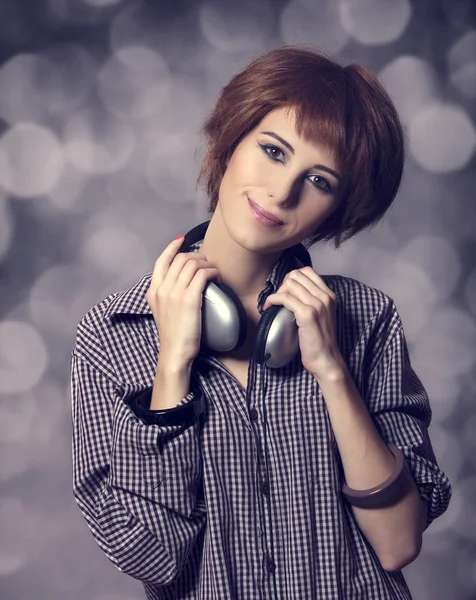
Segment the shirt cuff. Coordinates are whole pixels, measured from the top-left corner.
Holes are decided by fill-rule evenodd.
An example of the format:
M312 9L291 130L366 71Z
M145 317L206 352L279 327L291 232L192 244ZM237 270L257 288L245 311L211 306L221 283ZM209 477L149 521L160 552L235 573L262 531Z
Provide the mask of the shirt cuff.
M157 410L152 410L149 408L152 396L152 386L130 398L128 402L131 409L138 418L145 424L164 426L191 425L204 411L204 401L203 396L200 390L192 391L175 407L167 409Z

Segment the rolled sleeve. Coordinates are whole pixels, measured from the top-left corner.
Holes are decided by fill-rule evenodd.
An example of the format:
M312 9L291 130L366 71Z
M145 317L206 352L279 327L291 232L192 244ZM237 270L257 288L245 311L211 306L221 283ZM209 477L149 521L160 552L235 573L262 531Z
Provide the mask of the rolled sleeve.
M161 426L144 423L138 418L120 397L116 397L113 415L113 423L110 482L114 488L128 491L133 485L134 493L153 502L169 508L187 517L192 517L195 502L194 492L201 477L198 427L188 422L178 425Z
M425 529L448 508L451 496L451 486L447 476L439 467L432 447L428 431L432 414L428 396L420 380L412 368L402 324L394 306L391 321L386 331L388 336L383 348L381 356L365 384L364 396L375 424L383 440L387 443L393 443L401 450L405 457L407 467L417 485L421 495L428 505L428 516Z
M201 459L199 445L198 423L194 425L162 426L143 424L123 400L120 386L83 357L73 354L71 360L72 414L73 426L73 488L76 501L95 539L108 558L122 571L140 580L166 586L179 575L206 521L206 509L203 501L196 498L201 476Z

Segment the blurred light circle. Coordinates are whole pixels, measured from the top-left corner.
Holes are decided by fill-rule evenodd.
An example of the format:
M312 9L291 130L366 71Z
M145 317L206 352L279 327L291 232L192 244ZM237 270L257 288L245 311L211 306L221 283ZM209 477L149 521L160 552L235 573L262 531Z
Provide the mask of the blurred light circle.
M137 234L123 228L110 226L93 232L85 241L82 252L85 258L96 267L105 271L117 274L135 272L139 269L147 269L150 265L150 261L144 244Z
M122 47L107 61L98 74L98 91L105 106L114 113L134 119L146 119L159 115L163 105L169 98L171 79L167 64L160 55L150 48L137 46Z
M65 397L64 390L55 382L45 377L39 384L20 394L5 394L0 405L0 431L2 435L0 442L1 453L9 457L8 461L3 461L0 470L0 482L15 478L29 470L51 462L57 456L58 446L62 434L60 429L70 416L70 406L64 402Z
M431 326L421 329L419 342L413 347L412 358L416 372L421 373L422 379L430 378L435 371L440 376L455 377L470 372L476 365L476 346L474 342L476 335L476 324L469 314L460 309L447 307L435 308L431 316Z
M75 168L82 172L90 175L112 173L123 167L131 157L135 146L135 137L129 122L110 113L105 113L99 110L95 112L92 108L77 113L69 122L65 130L64 136L65 140L64 146L67 159Z
M353 276L363 282L382 291L394 300L402 320L407 340L417 339L418 334L428 321L432 308L438 302L438 293L433 282L421 266L378 248L371 246L358 249L358 259L353 266Z
M74 265L62 265L53 267L43 272L32 286L29 298L29 309L33 321L38 327L47 332L69 336L71 331L76 327L82 317L98 300L96 296L95 287L91 272L85 267Z
M197 171L196 176L198 172L193 162L193 154L190 149L190 137L187 131L178 131L160 136L160 141L151 147L145 162L145 172L147 180L152 189L163 199L174 204L178 204L189 201L189 194L185 194L187 187L187 180L183 178L183 173L190 173Z
M433 235L426 234L417 236L408 242L398 253L398 258L410 264L420 267L425 276L431 279L434 289L437 290L438 299L440 302L448 298L454 290L460 279L462 268L462 261L449 239Z
M95 77L97 70L97 62L89 52L81 45L72 43L58 43L49 45L43 54L56 67L58 74L56 78L51 78L49 84L45 90L46 101L51 99L48 110L49 119L58 122L62 125L65 119L81 106L94 87ZM54 100L54 106L50 104Z
M328 52L337 53L345 46L349 38L348 32L342 28L339 18L339 8L335 0L327 0L320 2L313 0L296 0L288 3L283 10L280 17L280 27L282 37L286 44L308 44L311 39L319 47L324 49Z
M437 232L441 235L456 240L473 242L476 229L476 203L468 202L468 193L459 185L455 185L450 177L436 177L431 173L420 168L414 160L408 160L405 169L405 173L397 200L392 206L388 214L391 221L401 240L396 248L406 239L417 236L424 232ZM469 256L461 255L462 260L467 261ZM380 231L380 224L375 230ZM462 176L461 181L464 185Z
M413 56L406 55L395 58L379 73L379 78L390 95L404 124L408 123L420 110L435 100L437 94L436 75L430 63L423 59Z
M18 123L5 133L0 140L0 183L7 191L18 196L27 197L32 197L45 194L54 189L61 175L64 164L63 150L57 137L49 129L33 123Z
M457 88L467 97L472 99L476 98L476 61L474 62L463 66L453 73L451 74L450 78L453 85Z
M473 268L468 276L464 286L464 294L467 305L471 312L476 316L476 267Z
M375 0L339 0L340 17L343 28L353 37L362 44L371 45L387 44L396 40L403 34L410 20L412 12L411 3L407 0L393 0L389 1Z
M450 74L450 79L453 85L459 89L463 94L469 98L476 98L476 30L473 29L461 37L450 49L448 54L448 58Z
M252 0L243 0L239 3L232 3L224 4L218 0L208 0L201 4L199 10L199 23L204 36L211 45L222 51L230 53L243 50L250 51L259 51L264 49L265 42L271 32L272 14L272 8L269 0L263 0L259 3Z
M456 105L444 105L440 103L435 103L421 110L409 123L409 147L415 161L423 168L431 172L442 173L456 171L465 167L473 155L476 145L476 133L475 128L470 118L462 108Z
M0 263L6 254L7 254L10 247L13 236L13 222L11 210L5 197L1 192L0 195Z
M161 142L165 145L164 135L175 134L186 131L189 139L186 153L193 158L193 151L199 139L203 139L199 133L208 108L195 80L185 75L177 75L171 80L170 97L174 101L166 102L160 111L152 119L135 122L135 130L140 140L142 151L148 153L150 145L155 145Z
M56 86L60 75L57 66L51 61L41 56L33 54L17 54L3 64L0 69L0 116L11 124L21 121L45 121L45 115L49 112L58 108L62 98L51 92L51 86Z
M11 124L22 121L30 121L49 125L61 121L78 107L91 89L95 64L90 54L79 45L64 43L50 46L41 54L18 54L3 64L0 70L0 116Z
M83 191L89 180L89 175L79 170L70 162L66 162L65 167L57 184L47 197L50 203L60 210L73 210Z
M42 337L36 328L26 322L5 320L0 323L0 394L15 394L27 391L37 384L44 374L48 364L48 351Z
M157 48L161 44L162 30L167 31L171 26L170 21L165 21L166 26L161 26L160 11L160 3L131 2L126 4L115 16L110 25L110 47L115 51L125 46L140 44L144 44L153 48ZM184 36L187 40L187 29L178 28L183 25L183 17L179 20L180 25L173 29L176 37Z

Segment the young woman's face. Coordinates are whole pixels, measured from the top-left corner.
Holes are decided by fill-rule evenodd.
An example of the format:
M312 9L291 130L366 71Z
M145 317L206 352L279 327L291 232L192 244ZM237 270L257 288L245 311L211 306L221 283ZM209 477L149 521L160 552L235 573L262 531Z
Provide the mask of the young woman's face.
M247 248L270 252L285 249L303 241L337 208L340 175L332 151L324 145L309 143L297 135L293 111L279 108L271 112L239 143L231 157L221 182L217 208L220 212L225 226L236 241ZM256 217L250 204L250 200L282 221L280 225L273 227L264 226Z

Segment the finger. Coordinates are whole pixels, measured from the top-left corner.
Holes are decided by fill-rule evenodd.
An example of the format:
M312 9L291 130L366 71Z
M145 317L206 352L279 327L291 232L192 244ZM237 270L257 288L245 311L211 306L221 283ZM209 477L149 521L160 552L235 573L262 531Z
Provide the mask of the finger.
M151 280L150 288L155 291L166 282L174 284L185 263L192 258L196 260L206 260L205 254L198 252L180 253L180 248L183 242L184 238L179 238L168 245L164 251L155 262L154 269Z
M219 279L219 270L215 267L205 267L196 272L191 282L188 287L188 290L192 297L200 297L209 281L210 282L215 279Z
M301 273L307 277L312 281L332 299L337 301L337 297L331 288L329 288L322 277L318 274L315 271L312 267L308 266L300 270Z
M302 308L302 303L297 297L293 296L288 292L280 292L270 295L266 300L264 306L263 304L263 309L267 309L271 306L283 306L292 312L296 317L296 313Z
M179 285L184 289L188 286L196 271L200 268L212 266L208 261L205 255L199 252L179 253L174 259L161 285L167 289Z
M297 284L303 287L312 295L320 300L327 305L333 301L336 301L337 298L333 291L327 286L320 276L311 269L304 272L301 270L296 270L288 273L289 277L286 279L287 285L285 288L283 279L282 289L288 289L295 288Z
M330 302L330 298L321 290L307 278L303 277L298 279L290 278L287 285L280 288L276 294L271 294L266 300L263 306L264 311L272 305L280 305L281 303L288 308L283 300L289 297L294 298L300 303L301 307L305 307L305 309L311 308L320 312L323 308L328 306ZM304 285L301 282L307 279Z
M165 277L171 264L183 243L184 237L175 239L168 245L155 262L151 280L150 288L154 290L158 287Z
M184 292L190 285L199 271L207 271L207 269L214 268L216 271L215 277L217 274L216 266L203 259L192 256L183 266L177 274L176 280L174 277L175 262L172 266L163 285L173 285L178 289Z

